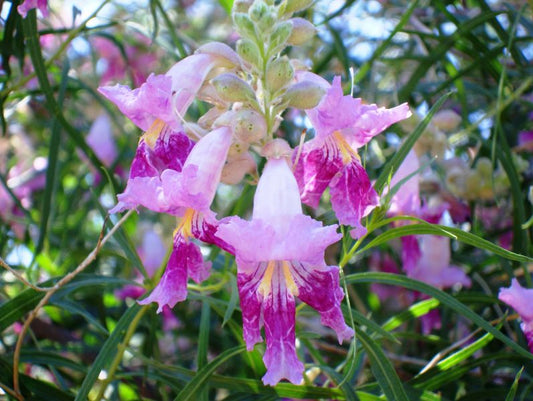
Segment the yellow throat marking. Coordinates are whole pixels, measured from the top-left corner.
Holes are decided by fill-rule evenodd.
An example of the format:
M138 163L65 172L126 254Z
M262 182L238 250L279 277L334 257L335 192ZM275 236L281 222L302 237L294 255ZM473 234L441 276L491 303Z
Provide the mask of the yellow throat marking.
M153 149L160 134L164 128L165 126L165 122L160 119L156 119L144 134L142 137L147 144Z
M342 135L340 131L336 131L332 134L336 144L342 155L343 163L346 164L350 163L354 156L357 160L360 160L358 153L348 144Z
M195 216L195 210L191 208L187 208L183 216L179 222L177 227L175 230L174 234L180 232L185 240L193 236L192 233L192 221Z
M269 261L265 270L263 277L259 286L258 287L258 292L264 297L268 296L271 292L272 282L272 278L275 268L282 268L283 276L285 280L285 284L287 288L292 295L297 296L299 292L298 288L290 271L290 264L286 261ZM281 266L278 265L281 263Z

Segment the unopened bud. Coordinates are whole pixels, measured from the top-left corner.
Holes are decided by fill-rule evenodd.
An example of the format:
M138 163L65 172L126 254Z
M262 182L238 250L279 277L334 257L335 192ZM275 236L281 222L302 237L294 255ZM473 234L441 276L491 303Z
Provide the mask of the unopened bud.
M231 68L236 67L240 65L240 60L236 52L232 48L227 45L223 43L217 42L211 42L201 46L197 49L195 53L201 53L208 54L212 55L216 57L220 60L220 67Z
M449 109L439 111L435 114L432 120L433 125L442 130L448 132L450 132L454 130L458 127L462 120L461 116L454 111Z
M234 24L237 30L243 37L254 38L256 37L255 27L253 22L247 14L243 13L234 13L233 16Z
M249 9L253 2L253 0L235 0L233 3L233 13L247 13Z
M293 18L289 20L292 24L292 32L287 41L288 44L294 45L298 46L303 44L310 40L315 34L317 30L314 25L305 19L301 18Z
M268 63L266 75L266 83L267 89L273 94L279 90L285 87L293 79L294 75L294 71L288 57L284 56L283 57L276 59L273 61Z
M313 2L313 0L287 0L286 3L285 9L285 13L289 14L290 13L294 13L305 9L311 6Z
M269 55L273 55L281 51L285 47L288 40L292 32L292 23L288 21L277 23L270 37L270 42L268 52Z
M465 181L465 190L466 194L470 194L472 198L475 198L480 191L482 187L482 181L483 181L478 172L474 170L472 170L467 173Z
M251 143L257 142L263 138L266 134L267 128L266 122L263 116L259 113L255 111L246 109L235 112L234 121L234 134L237 139L244 142Z
M255 100L255 93L248 83L231 73L226 73L218 76L211 80L211 83L215 88L218 94L222 100L230 102L243 102Z
M262 148L260 153L264 157L269 158L273 158L290 157L292 153L292 149L285 139L277 138L268 143Z
M245 38L239 40L236 45L237 52L244 61L254 67L258 68L261 64L261 55L259 49L255 43L249 39Z
M248 13L250 17L253 21L258 22L262 20L270 11L269 7L264 3L265 2L260 0L256 0L249 9Z
M221 178L221 182L230 185L235 185L239 183L243 179L246 174L250 174L254 172L257 168L256 162L248 151L233 158L230 158L223 168Z
M318 105L325 93L325 89L316 83L309 81L301 81L289 87L283 96L282 101L287 103L287 107L293 107L299 109L310 109L315 107Z

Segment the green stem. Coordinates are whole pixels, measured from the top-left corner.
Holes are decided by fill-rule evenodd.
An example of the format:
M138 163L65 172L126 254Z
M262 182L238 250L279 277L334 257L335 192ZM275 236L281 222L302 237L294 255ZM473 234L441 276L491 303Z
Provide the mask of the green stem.
M118 346L117 353L109 369L106 379L102 383L98 393L94 401L99 401L102 399L107 388L112 381L122 359L124 353L131 338L135 332L138 325L141 319L146 312L150 307L150 305L144 305L139 311L130 324L122 342Z

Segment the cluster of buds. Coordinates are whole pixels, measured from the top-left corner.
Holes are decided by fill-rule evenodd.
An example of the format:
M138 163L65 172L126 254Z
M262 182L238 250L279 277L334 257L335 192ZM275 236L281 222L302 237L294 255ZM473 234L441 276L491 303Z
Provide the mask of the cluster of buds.
M282 54L286 46L301 44L313 35L315 28L303 19L291 15L310 6L311 0L286 0L280 1L235 1L232 17L240 37L235 50L221 43L209 43L174 65L165 75L150 75L138 89L120 85L101 87L100 91L143 131L131 168L127 185L112 213L141 206L178 217L172 251L160 282L141 303L158 302L160 311L186 299L188 278L200 283L209 276L211 264L203 259L197 241L213 244L235 256L237 267L237 280L243 319L243 336L249 350L262 340L261 328L266 338L265 364L268 370L262 381L272 386L284 378L294 383L302 383L304 366L296 355L295 326L295 299L299 298L319 312L322 323L335 331L339 342L353 338L353 329L346 325L339 305L344 295L339 283L339 267L325 265L325 248L341 239L337 224L326 226L303 213L302 202L316 209L324 192L329 188L331 204L340 224L352 227L351 234L356 239L367 232L362 220L379 204L379 197L371 184L357 151L389 126L411 115L407 104L385 109L344 94L339 76L330 83ZM266 158L258 182L250 221L233 215L219 220L211 208L219 182L238 184L247 173L255 173L260 158ZM290 107L304 110L315 130L313 139L294 149L283 139L279 127L283 112ZM196 121L186 121L187 110L196 98L207 102L212 107Z

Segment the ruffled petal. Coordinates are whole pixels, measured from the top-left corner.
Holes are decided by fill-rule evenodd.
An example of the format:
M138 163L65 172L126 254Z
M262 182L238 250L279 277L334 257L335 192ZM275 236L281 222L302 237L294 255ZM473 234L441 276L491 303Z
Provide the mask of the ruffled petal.
M263 377L263 382L267 385L275 385L283 378L287 379L294 384L300 384L303 379L303 374L304 366L298 359L295 347L295 300L291 293L287 290L282 271L278 266L273 272L270 292L264 301L263 308L266 344L267 346L263 359L267 368L267 372Z
M371 184L367 174L363 167L357 159L353 158L351 163L346 164L339 174L334 177L330 184L330 190L332 207L340 223L344 225L349 225L355 228L350 232L353 238L358 238L366 233L366 228L362 226L360 220L371 212L375 207L379 205L379 199L377 194Z
M202 255L198 246L192 242L185 241L178 233L174 239L174 246L165 271L158 284L149 296L138 303L144 305L155 302L159 305L157 312L160 313L167 304L171 309L178 302L185 300L187 295L187 281L189 277L198 283L204 280L208 277L211 266L210 262L204 262Z
M335 175L342 169L343 165L342 158L338 150L335 146L331 146L330 141L323 142L323 146L315 146L317 140L313 140L305 144L299 159L295 167L294 174L296 178L300 192L302 202L314 208L318 207L321 196ZM293 159L295 159L299 149L295 149L293 155Z
M48 5L48 0L26 0L17 7L18 12L24 19L27 15L27 14L31 9L38 8L39 10L45 18L49 16Z
M249 264L239 259L238 263L239 271L237 279L243 322L243 335L248 351L253 350L255 344L262 342L261 329L263 325L262 298L258 291L258 287L264 274L267 264L266 262Z
M143 84L138 88L132 90L129 86L119 84L112 86L106 86L98 88L98 91L117 106L122 113L127 117L136 125L144 131L148 130L149 128L156 119L160 119L173 128L178 129L181 125L177 117L174 113L172 105L172 78L165 75L157 75L151 74Z
M292 262L292 276L298 289L298 298L318 311L321 317L321 323L333 329L337 334L338 339L340 344L344 340L348 340L352 338L354 334L353 329L347 326L344 320L340 306L341 301L344 295L339 283L339 269L335 266L326 266L323 262L321 266L311 266L305 263L297 262Z
M499 299L515 309L524 321L528 324L533 323L533 308L530 307L533 303L533 289L530 289L522 287L516 278L512 278L511 285L509 288L501 288L498 297Z

